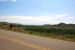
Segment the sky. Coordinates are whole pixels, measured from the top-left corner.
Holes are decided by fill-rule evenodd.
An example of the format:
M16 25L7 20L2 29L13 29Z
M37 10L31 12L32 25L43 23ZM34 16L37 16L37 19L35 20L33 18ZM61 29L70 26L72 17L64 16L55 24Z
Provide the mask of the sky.
M15 23L26 24L31 24L29 25L33 24L35 25L50 24L57 24L61 22L68 23L74 23L75 25L75 0L0 0L0 21L9 22Z

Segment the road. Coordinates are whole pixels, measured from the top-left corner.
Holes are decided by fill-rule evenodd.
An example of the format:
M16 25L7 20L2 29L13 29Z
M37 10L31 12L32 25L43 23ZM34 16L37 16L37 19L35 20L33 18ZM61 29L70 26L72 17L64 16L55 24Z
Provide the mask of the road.
M0 29L0 50L75 50L75 42L72 42L60 40L50 38L46 38L38 36L26 34L15 32L6 30Z

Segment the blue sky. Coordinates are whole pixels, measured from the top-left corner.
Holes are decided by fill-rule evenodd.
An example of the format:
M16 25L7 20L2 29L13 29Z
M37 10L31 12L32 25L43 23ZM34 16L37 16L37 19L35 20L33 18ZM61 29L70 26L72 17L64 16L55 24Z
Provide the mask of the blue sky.
M29 24L54 24L62 22L69 23L75 23L75 13L74 15L75 11L75 1L73 0L0 0L0 21L14 22L13 21L16 23ZM24 21L29 21L27 22L20 21L22 20L22 17ZM15 22L15 17L17 19ZM36 18L37 20L38 21L35 20ZM43 22L40 22L41 20ZM40 21L39 20L40 18Z

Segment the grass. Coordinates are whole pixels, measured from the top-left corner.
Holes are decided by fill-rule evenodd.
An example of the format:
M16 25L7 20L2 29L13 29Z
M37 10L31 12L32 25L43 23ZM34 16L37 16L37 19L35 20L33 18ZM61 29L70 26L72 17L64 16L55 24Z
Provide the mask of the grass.
M72 36L68 35L51 35L47 36L45 32L45 34L37 32L28 31L24 31L23 33L28 34L40 36L48 38L52 38L62 40L75 42L75 36L73 34Z
M60 35L52 33L42 32L29 31L25 30L24 29L20 27L21 28L15 28L11 29L7 27L0 27L1 29L12 30L10 31L20 32L26 34L28 34L40 36L44 37L57 39L69 41L75 42L75 35L69 35L71 34L64 35Z

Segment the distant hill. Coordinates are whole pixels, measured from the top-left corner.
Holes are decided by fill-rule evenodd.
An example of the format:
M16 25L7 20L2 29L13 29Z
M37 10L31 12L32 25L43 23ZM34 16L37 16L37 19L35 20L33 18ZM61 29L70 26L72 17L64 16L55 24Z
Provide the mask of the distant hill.
M2 22L0 22L0 27L1 25L4 26L2 25L7 26L13 25L12 26L20 27L31 26L44 26L50 28L63 29L75 29L75 24L71 24L61 23L53 25L48 24L42 25L25 25L14 23Z

